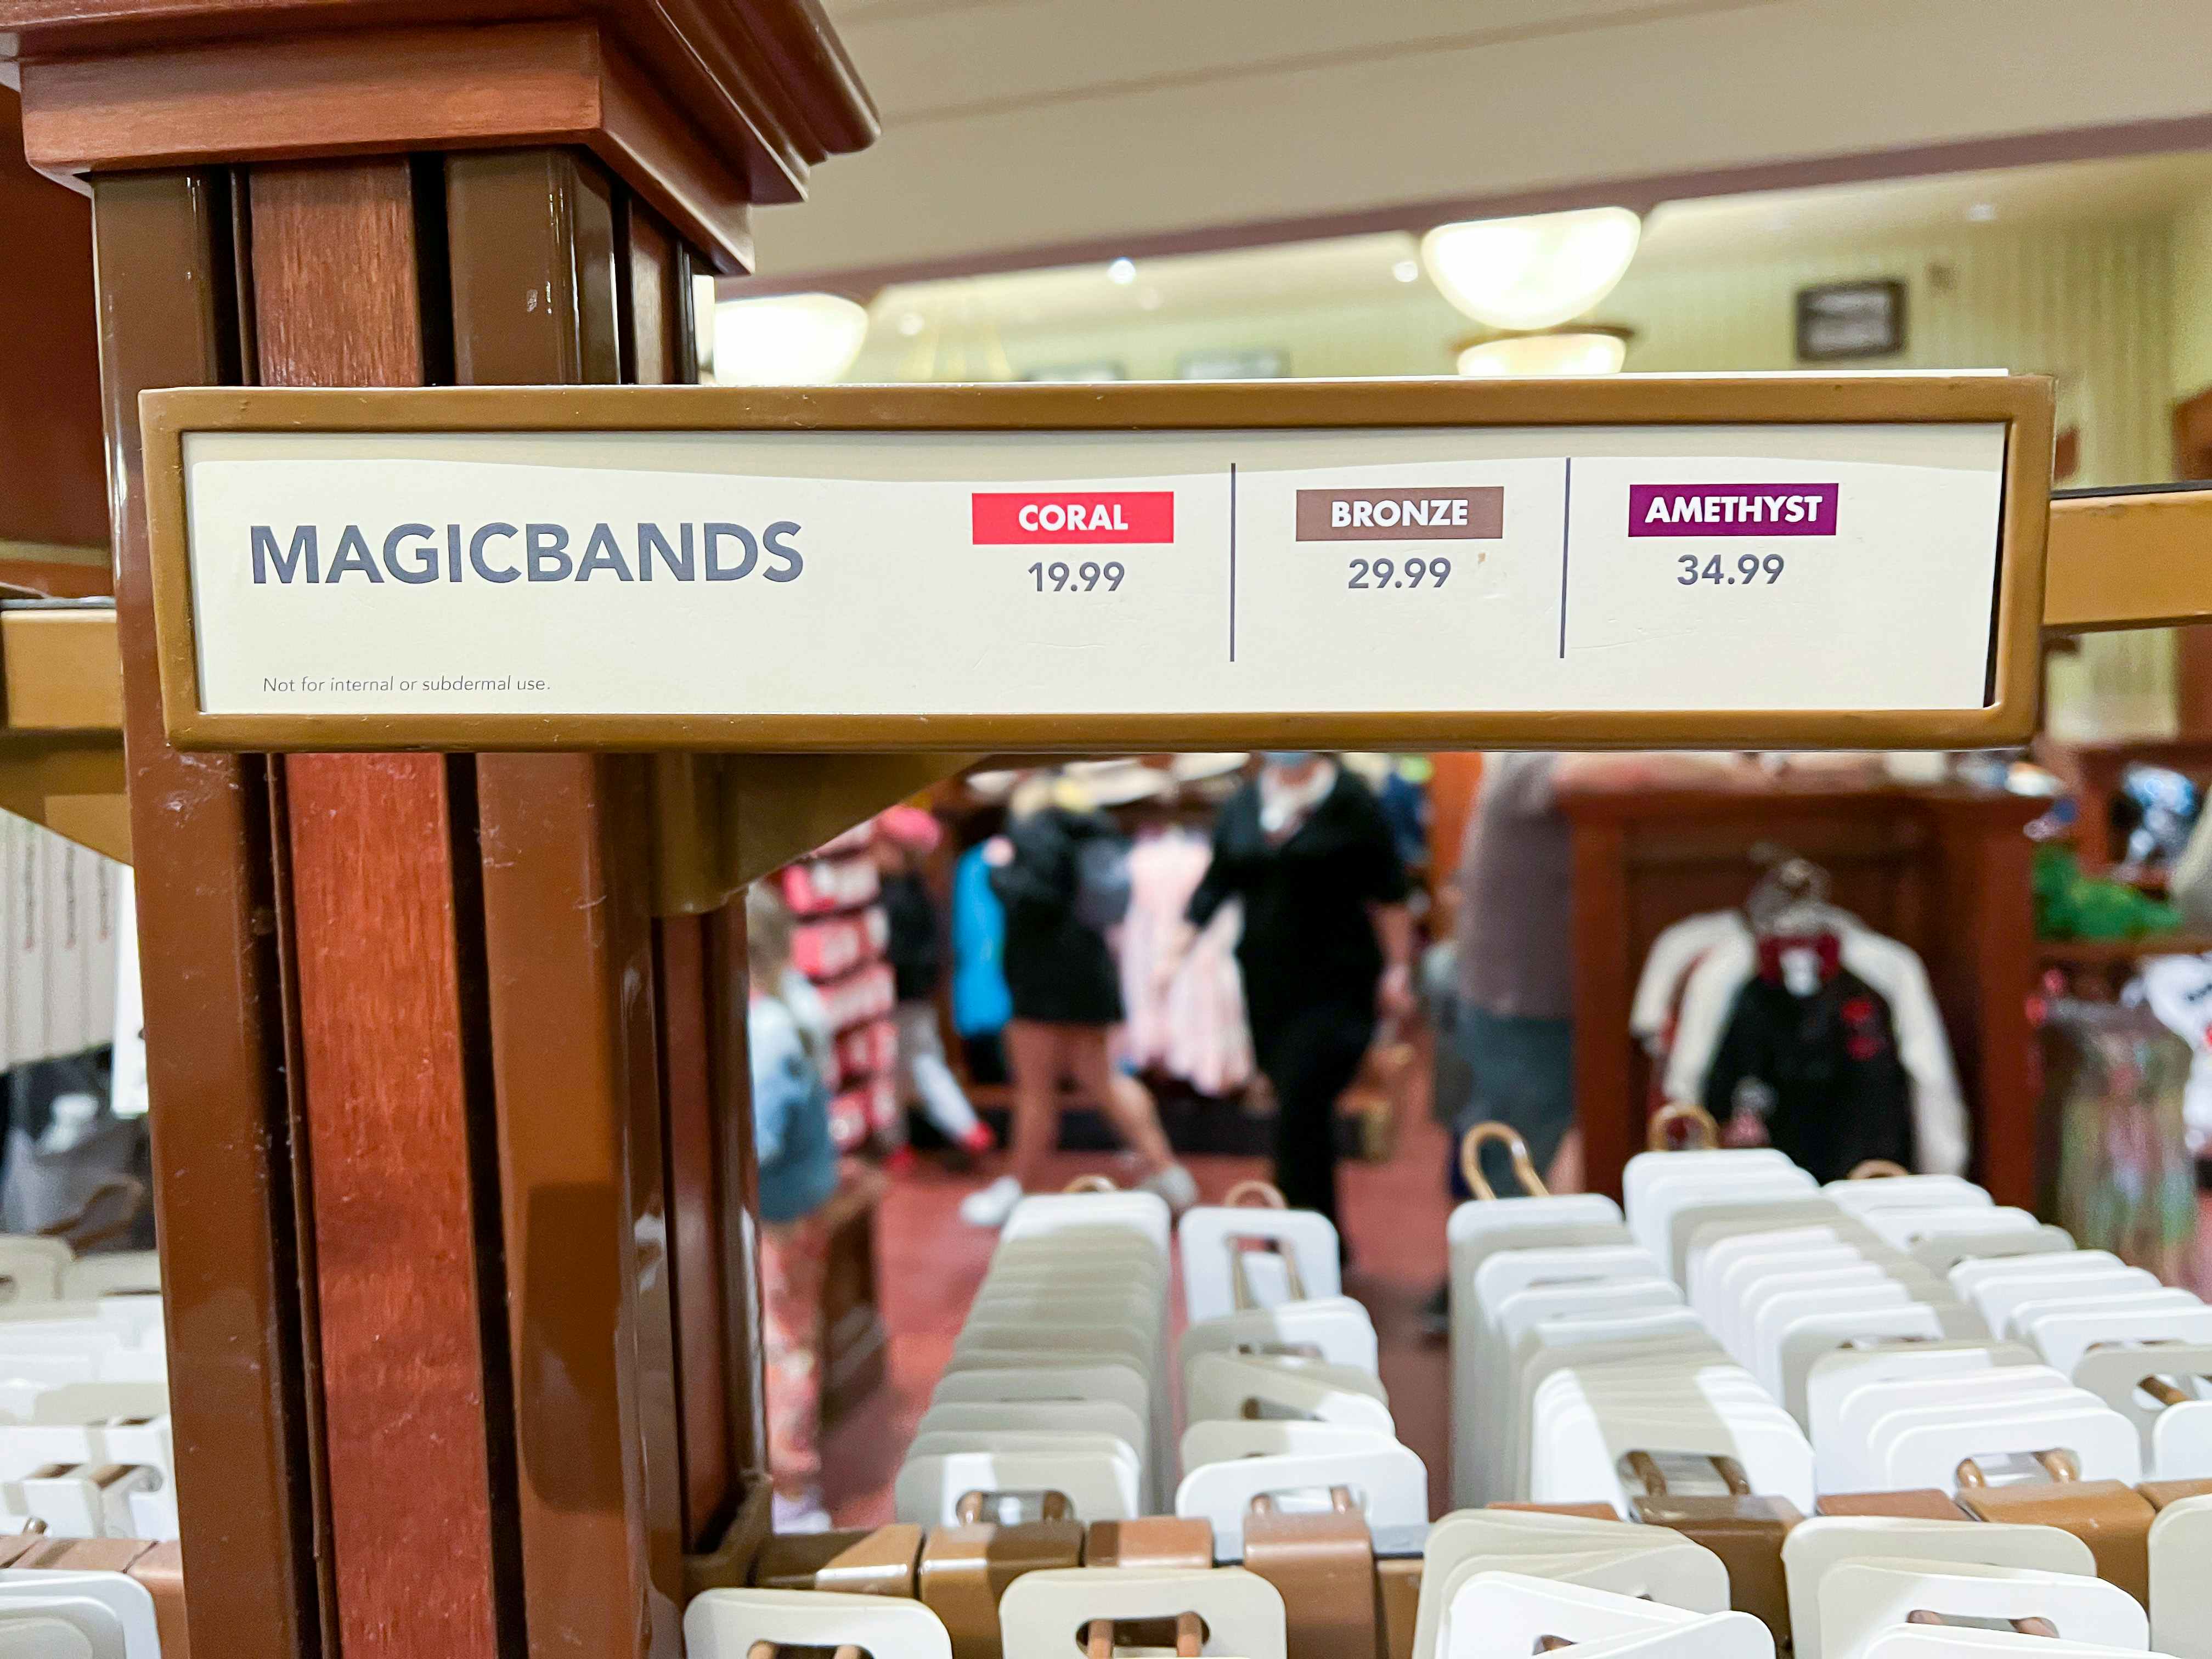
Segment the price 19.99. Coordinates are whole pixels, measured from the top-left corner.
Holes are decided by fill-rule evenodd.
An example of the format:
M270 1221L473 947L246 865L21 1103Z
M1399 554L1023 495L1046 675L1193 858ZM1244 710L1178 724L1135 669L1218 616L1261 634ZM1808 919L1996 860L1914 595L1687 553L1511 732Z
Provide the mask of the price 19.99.
M1086 593L1103 590L1108 592L1118 591L1127 574L1123 563L1115 561L1107 562L1086 562L1073 566L1065 562L1036 562L1027 568L1038 592Z

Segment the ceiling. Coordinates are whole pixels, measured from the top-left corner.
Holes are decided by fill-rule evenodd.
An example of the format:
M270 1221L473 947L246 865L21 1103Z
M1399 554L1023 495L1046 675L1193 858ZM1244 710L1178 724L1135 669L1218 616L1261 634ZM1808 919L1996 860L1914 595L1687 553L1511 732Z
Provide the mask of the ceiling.
M1633 204L1724 191L2212 143L2212 8L2191 0L829 0L829 8L883 110L885 136L873 149L818 168L811 203L759 215L763 280L776 286L838 285L868 292L890 278L1418 227L1440 219L1614 198Z

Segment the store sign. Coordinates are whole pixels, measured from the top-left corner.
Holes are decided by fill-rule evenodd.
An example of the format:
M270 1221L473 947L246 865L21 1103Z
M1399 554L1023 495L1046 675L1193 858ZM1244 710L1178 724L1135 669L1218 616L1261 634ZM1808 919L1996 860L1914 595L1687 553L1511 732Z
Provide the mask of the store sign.
M923 388L781 394L698 390L153 393L147 403L152 501L167 713L178 741L204 746L1072 748L1613 741L1729 744L1999 742L2028 729L2044 498L2008 458L2049 404L2046 382L1961 380L1620 382L1561 388L1376 384L1234 388Z

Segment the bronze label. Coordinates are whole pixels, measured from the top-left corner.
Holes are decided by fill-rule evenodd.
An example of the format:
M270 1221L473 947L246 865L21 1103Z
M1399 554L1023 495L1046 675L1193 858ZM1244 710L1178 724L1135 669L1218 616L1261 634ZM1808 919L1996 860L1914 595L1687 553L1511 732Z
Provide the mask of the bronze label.
M1300 489L1297 495L1296 533L1297 541L1422 541L1501 538L1503 532L1504 488L1500 486L1344 489Z

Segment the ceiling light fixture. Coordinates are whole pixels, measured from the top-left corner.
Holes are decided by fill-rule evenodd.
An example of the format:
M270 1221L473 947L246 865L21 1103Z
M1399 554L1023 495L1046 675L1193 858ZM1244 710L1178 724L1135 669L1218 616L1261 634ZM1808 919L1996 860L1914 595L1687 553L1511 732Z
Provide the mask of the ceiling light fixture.
M1971 222L1987 222L1996 219L1998 211L1995 204L1985 202L1972 204L1966 210L1966 216Z
M1627 341L1626 331L1591 329L1510 336L1471 345L1462 351L1456 362L1459 374L1472 378L1544 378L1602 376L1620 372L1625 361Z
M1398 283L1410 284L1419 280L1422 270L1419 261L1411 258L1399 259L1392 267L1392 275Z
M1550 328L1588 312L1613 291L1632 260L1640 236L1640 219L1626 208L1605 207L1527 217L1463 222L1437 227L1424 236L1421 259L1432 280L1452 304L1475 320L1494 328L1524 331Z
M1107 268L1107 276L1115 284L1126 286L1134 282L1136 272L1134 262L1127 258L1119 258L1111 262Z
M920 313L908 311L899 317L896 325L898 333L906 337L913 337L921 334L926 326L926 320Z
M858 356L868 328L868 314L861 306L843 296L824 293L804 293L727 301L716 307L714 317L714 379L718 385L778 386L827 384L841 379Z

